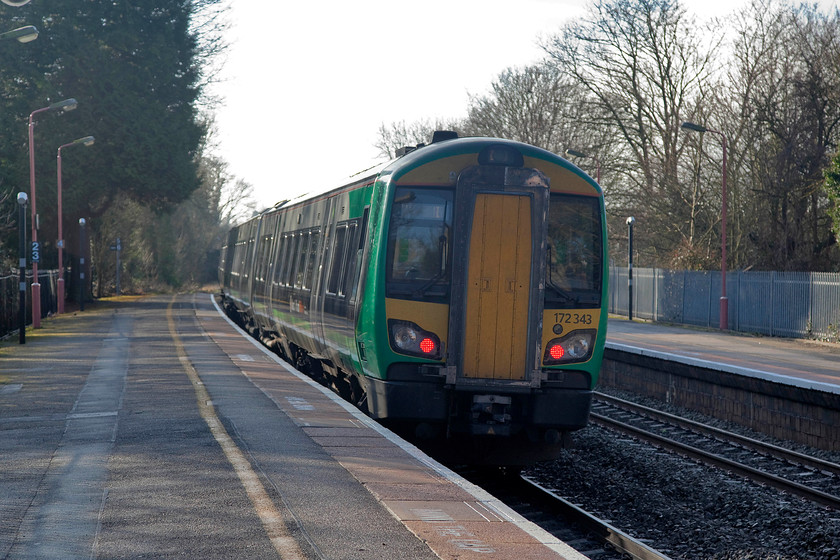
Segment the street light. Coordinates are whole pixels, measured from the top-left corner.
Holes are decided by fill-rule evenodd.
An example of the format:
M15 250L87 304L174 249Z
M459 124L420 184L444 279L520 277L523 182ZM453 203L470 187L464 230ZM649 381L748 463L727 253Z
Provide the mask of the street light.
M626 223L628 226L628 320L632 321L633 317L633 228L635 221L634 217L631 216L626 219Z
M79 307L80 311L84 311L85 290L85 272L86 238L86 222L85 218L79 218L79 225L80 229L79 234Z
M25 207L28 201L28 198L25 192L19 192L17 196L17 202L19 206L18 216L19 238L19 344L25 344L26 301L26 283L25 272L27 263L26 254L26 229L25 225L26 217Z
M28 123L30 167L30 187L32 230L32 242L33 253L39 250L40 246L37 239L37 225L35 173L34 158L34 116L39 113L60 110L64 112L77 108L77 100L70 98L54 103L47 107L33 111L30 115ZM40 302L40 285L38 275L38 261L33 258L32 266L33 272L32 295L32 306L33 328L40 328L41 309Z
M27 43L33 41L38 38L39 32L35 27L30 25L30 26L21 27L13 30L2 33L0 33L0 40L11 39L15 39L21 43Z
M601 166L600 162L597 157L588 155L588 154L576 150L570 149L565 149L565 155L575 157L586 158L590 158L594 160L596 164L596 181L600 186L600 176Z
M9 5L9 6L18 7L22 6L28 3L31 0L2 0L3 3Z
M57 192L58 214L58 264L59 268L57 292L57 314L64 314L64 301L65 289L63 259L63 250L64 246L63 231L62 208L62 168L61 149L78 145L89 146L93 145L95 140L93 136L87 136L75 140L59 147L57 151Z
M726 289L726 273L727 219L727 136L721 131L712 129L687 121L682 123L681 128L702 133L709 132L720 135L722 142L722 186L721 235L721 272L722 278L720 304L720 323L719 328L722 330L728 330L728 301Z

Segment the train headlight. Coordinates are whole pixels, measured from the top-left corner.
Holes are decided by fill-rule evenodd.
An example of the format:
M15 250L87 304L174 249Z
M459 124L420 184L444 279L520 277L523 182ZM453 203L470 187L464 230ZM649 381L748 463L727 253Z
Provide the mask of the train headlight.
M434 359L441 359L441 341L437 335L421 328L413 322L394 320L388 320L390 346L395 352L420 357Z
M543 359L543 365L557 365L587 361L591 356L593 351L596 335L596 330L579 330L570 333L564 337L551 340L546 347Z

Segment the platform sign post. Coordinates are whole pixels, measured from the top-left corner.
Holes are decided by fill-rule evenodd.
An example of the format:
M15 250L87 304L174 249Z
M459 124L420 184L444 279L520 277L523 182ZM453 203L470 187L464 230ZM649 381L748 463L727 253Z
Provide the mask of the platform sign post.
M27 264L26 245L26 206L29 198L25 192L19 192L17 196L17 202L19 206L18 213L19 241L19 344L25 344L26 317L26 268Z
M118 237L115 244L110 246L110 250L115 251L116 255L116 271L115 275L116 293L117 297L121 295L120 275L121 261L120 262L121 245L121 238Z

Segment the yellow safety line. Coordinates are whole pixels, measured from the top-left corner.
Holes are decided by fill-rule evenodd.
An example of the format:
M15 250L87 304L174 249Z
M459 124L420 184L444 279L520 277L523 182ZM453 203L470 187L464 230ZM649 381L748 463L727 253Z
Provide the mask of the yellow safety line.
M294 538L290 536L280 513L275 506L247 458L229 435L216 414L209 395L195 368L189 360L180 337L176 331L172 310L175 299L174 295L167 308L167 319L170 333L180 361L195 390L197 402L200 413L231 464L244 487L275 549L282 560L306 560Z

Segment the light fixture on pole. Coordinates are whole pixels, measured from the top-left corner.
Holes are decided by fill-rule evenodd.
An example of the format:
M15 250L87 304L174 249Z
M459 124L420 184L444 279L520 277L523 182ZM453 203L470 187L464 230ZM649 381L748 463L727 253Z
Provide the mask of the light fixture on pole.
M635 222L635 218L631 216L626 219L626 222L628 226L628 320L632 321L633 317L633 227Z
M85 291L85 271L86 261L85 257L86 253L86 220L80 217L79 222L80 231L79 229L79 307L80 311L84 311Z
M594 160L596 164L596 182L600 185L601 181L600 178L601 166L600 162L597 157L588 155L588 154L576 150L570 149L566 149L564 153L567 156L577 157L584 158L590 158Z
M60 146L57 151L57 182L58 224L58 271L59 269L57 284L57 314L64 314L65 282L64 278L63 255L64 244L63 233L62 202L62 159L61 152L63 148L79 145L88 146L93 145L95 140L93 136L86 136Z
M25 192L19 192L17 196L17 202L19 206L18 217L19 239L19 344L25 344L26 308L26 283L25 272L27 263L26 252L26 215L25 208L28 201L28 198Z
M3 3L7 5L15 7L19 7L29 3L30 0L2 0Z
M34 151L34 116L39 113L58 110L69 111L77 108L77 101L72 98L51 104L47 107L33 111L30 115L28 125L29 140L30 186L32 233L31 241L33 256L40 255L40 245L37 238L37 231L38 225L37 220ZM38 275L38 261L33 257L32 266L33 272L32 295L32 308L33 328L40 328L41 309L40 300L40 285Z
M721 330L728 330L728 301L726 289L726 274L727 270L726 266L727 228L727 136L721 131L712 129L687 121L682 123L681 128L702 133L709 132L715 134L720 135L722 142L722 198L721 221L721 286L720 309L720 322L719 326Z
M35 27L30 25L22 27L9 31L0 34L0 40L11 39L15 39L21 43L27 43L33 41L38 38L39 32Z

